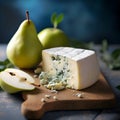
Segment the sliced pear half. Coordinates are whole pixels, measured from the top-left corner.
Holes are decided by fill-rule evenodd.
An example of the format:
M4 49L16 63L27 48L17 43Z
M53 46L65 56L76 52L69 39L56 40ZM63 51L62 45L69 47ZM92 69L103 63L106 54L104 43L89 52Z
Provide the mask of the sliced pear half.
M12 68L7 68L9 69L6 69L0 73L0 85L3 90L9 93L14 93L25 90L32 90L36 87L33 85L35 81L34 80L29 74L21 70Z

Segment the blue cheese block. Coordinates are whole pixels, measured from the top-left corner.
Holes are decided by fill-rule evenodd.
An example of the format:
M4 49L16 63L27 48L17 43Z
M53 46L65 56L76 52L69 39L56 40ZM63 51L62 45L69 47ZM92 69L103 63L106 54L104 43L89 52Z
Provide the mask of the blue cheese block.
M42 80L46 78L47 79L41 82L45 85L46 85L47 88L54 89L63 89L68 87L73 89L80 90L88 87L92 85L98 80L100 73L99 65L97 59L95 52L95 51L83 49L79 49L68 47L55 47L57 48L52 48L43 50L42 54L43 64L43 71L45 71L41 73L40 78Z

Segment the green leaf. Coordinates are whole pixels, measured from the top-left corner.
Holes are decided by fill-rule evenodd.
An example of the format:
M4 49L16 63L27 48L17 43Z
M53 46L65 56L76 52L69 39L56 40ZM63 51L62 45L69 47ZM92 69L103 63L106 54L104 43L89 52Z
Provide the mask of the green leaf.
M101 48L100 52L103 53L107 51L108 49L108 43L106 39L105 38L102 42Z
M120 48L116 49L112 52L111 56L112 54L113 59L118 59L120 56Z
M120 48L118 49L113 50L110 54L110 52L108 52L109 47L107 41L108 40L103 40L102 43L100 51L102 54L101 53L101 58L103 61L110 69L115 70L120 70Z
M120 86L119 84L116 88L120 90Z
M7 59L3 60L5 61L0 61L0 71L2 71L7 68L14 67L12 63Z
M101 59L108 65L110 64L112 60L111 59L111 55L107 52L106 52L101 55Z
M55 13L53 13L51 17L51 22L53 25L56 20L57 14Z
M53 13L51 17L51 23L53 24L54 28L57 28L58 24L60 24L62 21L64 17L64 14L62 13L58 15L55 13Z
M112 64L113 65L112 69L115 70L120 70L120 59L115 59Z
M59 16L58 14L57 21L58 24L62 22L64 17L64 14L62 12Z

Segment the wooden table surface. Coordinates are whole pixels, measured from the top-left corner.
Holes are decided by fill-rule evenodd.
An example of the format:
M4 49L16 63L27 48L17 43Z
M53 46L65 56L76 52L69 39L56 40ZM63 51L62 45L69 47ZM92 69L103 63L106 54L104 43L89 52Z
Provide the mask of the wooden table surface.
M92 110L86 110L68 111L56 111L48 112L40 119L43 120L120 120L120 91L117 89L116 88L117 85L120 85L120 71L113 71L108 68L99 60L100 66L102 71L104 75L108 81L113 90L114 94L115 93L117 101L117 106L116 104L115 108L110 109ZM20 93L14 94L12 95L7 93L0 89L0 120L25 120L25 118L21 113L21 104L23 101L23 100ZM6 57L5 50L6 52L6 45L2 44L0 44L0 60L4 60ZM117 46L111 46L111 50L116 47ZM117 47L120 47L120 45L116 45L118 46ZM99 49L99 46L98 47ZM98 55L99 57L99 54Z

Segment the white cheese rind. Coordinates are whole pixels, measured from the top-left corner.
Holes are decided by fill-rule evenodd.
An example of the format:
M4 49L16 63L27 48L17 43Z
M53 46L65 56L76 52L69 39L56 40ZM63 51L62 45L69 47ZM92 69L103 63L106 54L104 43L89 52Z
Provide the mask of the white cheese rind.
M95 52L91 50L79 49L68 47L56 47L58 48L54 48L43 50L42 54L43 62L43 70L48 73L52 76L57 76L59 79L64 80L62 79L67 79L67 83L71 88L79 90L86 88L92 85L98 80L100 73L99 67L97 59Z

